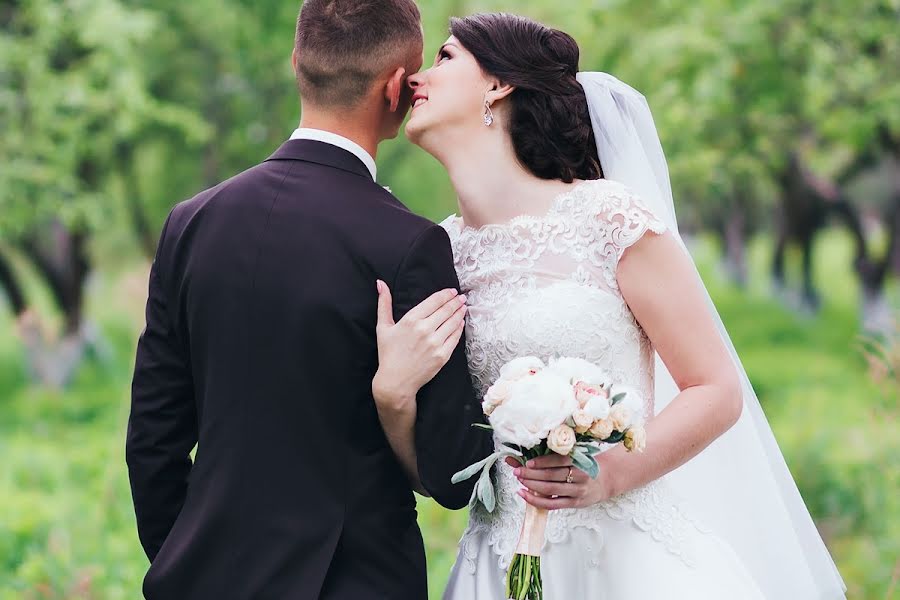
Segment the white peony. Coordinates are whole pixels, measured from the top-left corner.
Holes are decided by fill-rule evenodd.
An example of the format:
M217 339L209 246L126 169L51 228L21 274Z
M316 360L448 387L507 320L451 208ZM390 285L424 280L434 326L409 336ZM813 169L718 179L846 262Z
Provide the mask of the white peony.
M528 357L522 357L514 359L502 367L500 371L500 378L512 382L523 378L535 372L545 369L545 364L537 357L530 356Z
M540 371L534 375L517 380L511 384L509 397L499 406L495 408L488 419L500 441L515 444L524 448L532 448L548 437L549 433L565 422L578 407L572 387L565 381L548 371Z
M596 396L590 399L583 408L583 411L594 421L601 419L605 419L610 413L610 407L608 399L601 395L602 396Z
M511 383L505 380L501 379L489 388L483 399L482 406L484 414L488 416L492 414L493 410L507 400L510 394L511 388Z
M580 381L598 386L608 383L610 379L605 371L596 365L586 360L578 358L560 357L561 358L551 359L549 367L551 370L574 385L576 383Z

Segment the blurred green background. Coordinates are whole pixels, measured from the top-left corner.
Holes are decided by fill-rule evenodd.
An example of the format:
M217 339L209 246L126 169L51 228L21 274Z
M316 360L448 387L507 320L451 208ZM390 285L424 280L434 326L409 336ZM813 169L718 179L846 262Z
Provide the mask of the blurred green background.
M489 10L516 11L568 31L582 44L581 69L610 71L647 94L668 155L682 229L745 363L799 487L855 599L896 598L900 564L900 432L898 421L900 216L900 0L663 0L651 2L605 0L422 1L427 64L447 34L447 16ZM294 130L300 114L289 62L298 2L267 0L12 0L0 5L0 599L136 599L147 563L137 539L123 456L133 352L143 318L149 260L163 219L173 204L267 157ZM439 164L400 137L381 146L378 179L415 210L435 220L455 211L453 192ZM438 598L466 518L423 501L420 512L428 550L431 596Z

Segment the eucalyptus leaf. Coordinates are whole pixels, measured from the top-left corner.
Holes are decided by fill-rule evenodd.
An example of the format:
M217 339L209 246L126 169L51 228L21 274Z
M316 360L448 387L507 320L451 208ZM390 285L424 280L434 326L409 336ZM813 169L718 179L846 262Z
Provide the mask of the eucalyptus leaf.
M593 457L580 454L578 454L572 458L575 466L587 474L593 479L599 475L599 465Z
M480 500L488 512L492 513L496 505L495 493L490 475L490 468L488 467L483 470L481 475L477 484L478 494Z
M626 396L626 393L623 392L615 395L611 398L610 402L610 406L614 406L619 402L623 400Z
M471 478L472 477L481 470L486 467L489 469L498 458L502 455L502 451L498 451L460 471L453 475L450 482L456 484Z

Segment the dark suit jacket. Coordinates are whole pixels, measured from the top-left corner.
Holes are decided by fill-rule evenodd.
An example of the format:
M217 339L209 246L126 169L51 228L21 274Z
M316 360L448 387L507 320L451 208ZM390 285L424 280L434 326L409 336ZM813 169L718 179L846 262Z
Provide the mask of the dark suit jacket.
M175 207L165 224L151 273L145 330L138 345L126 453L140 539L151 562L143 587L147 599L426 599L425 557L411 488L380 427L370 385L377 367L375 279L385 280L392 288L397 318L438 289L458 286L447 235L440 227L413 214L373 180L364 165L349 152L319 141L291 140L265 162ZM452 486L451 474L490 453L491 436L470 426L483 418L473 393L462 342L444 369L419 393L416 443L422 484L441 505L461 509L469 498L474 482ZM198 444L193 465L189 452Z

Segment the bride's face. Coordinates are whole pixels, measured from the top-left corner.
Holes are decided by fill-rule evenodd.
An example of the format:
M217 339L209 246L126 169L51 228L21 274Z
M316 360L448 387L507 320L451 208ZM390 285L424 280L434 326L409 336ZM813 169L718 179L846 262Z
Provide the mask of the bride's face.
M485 95L491 88L491 84L472 54L462 47L456 38L451 35L438 52L432 67L409 78L408 85L413 89L413 108L405 130L408 138L428 151L437 147L441 140L446 140L448 132L452 131L456 139L466 138L468 132L484 127L483 119Z

